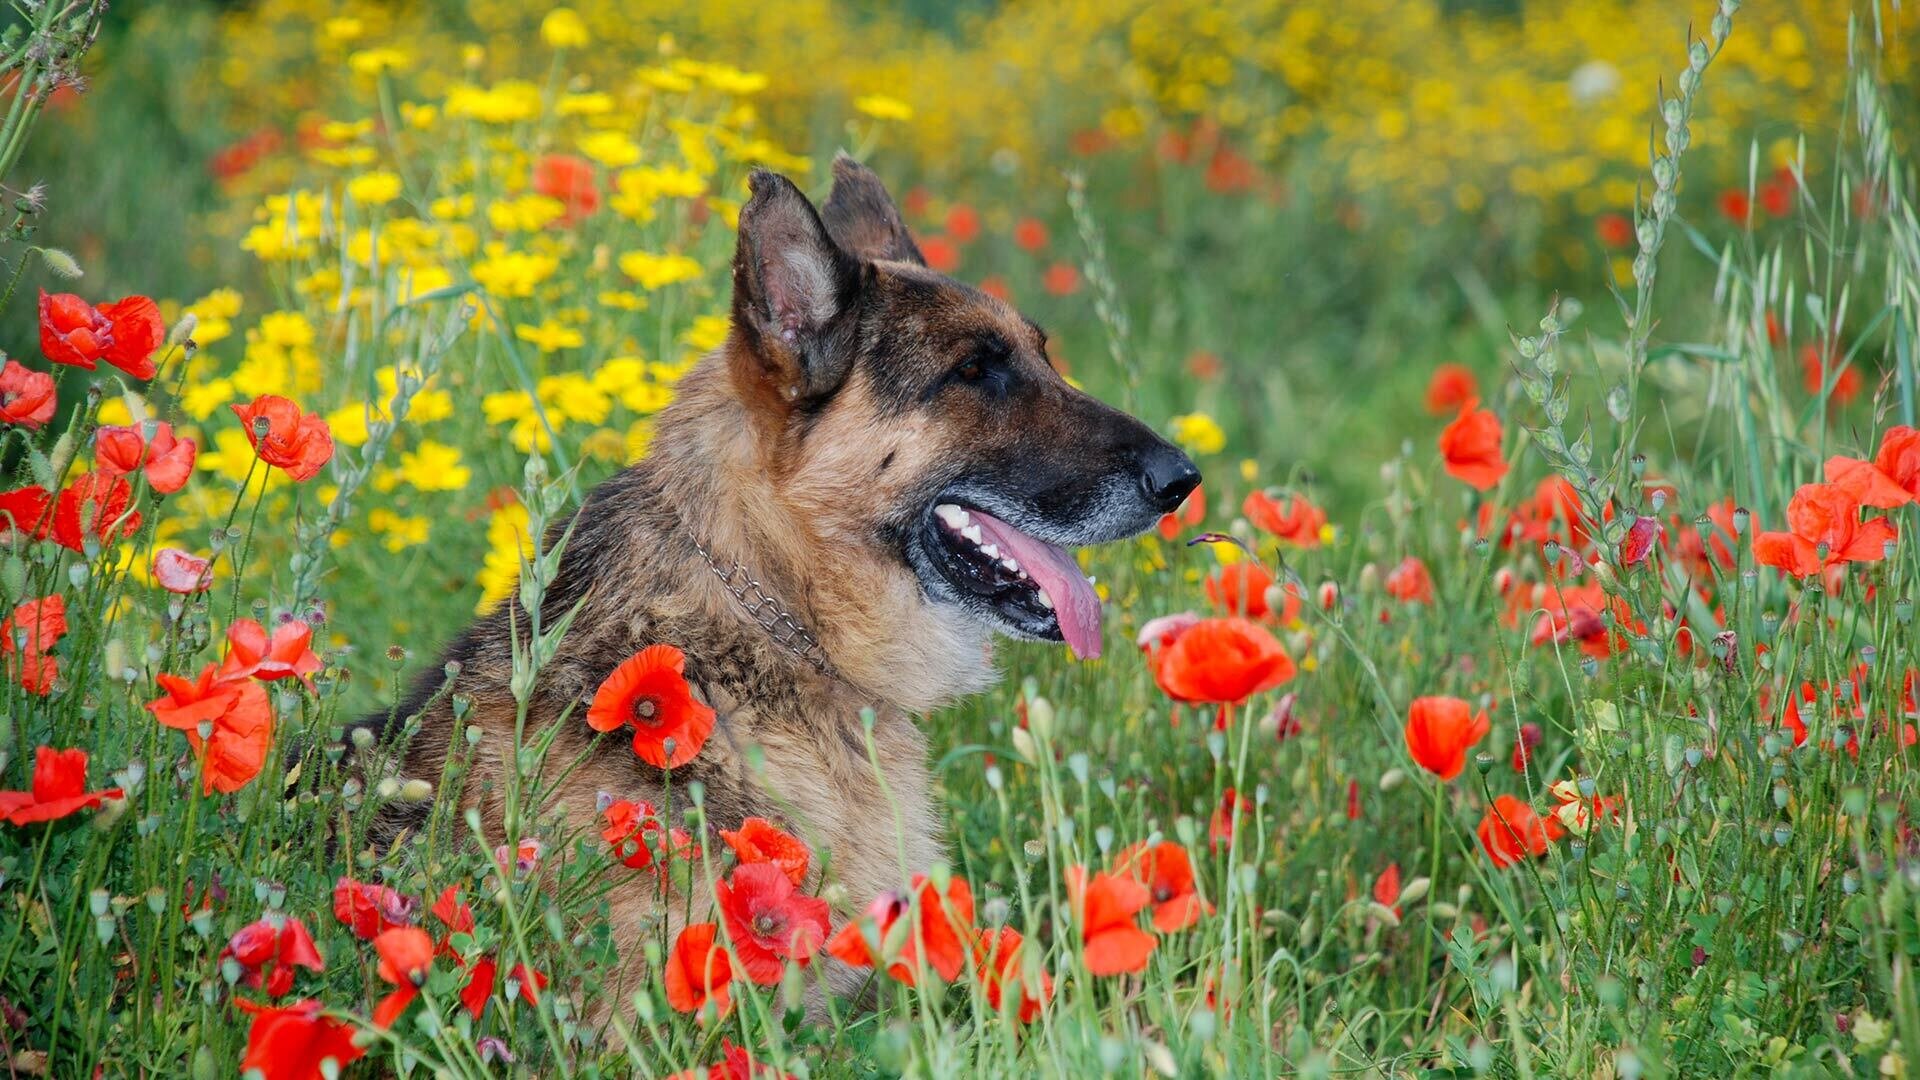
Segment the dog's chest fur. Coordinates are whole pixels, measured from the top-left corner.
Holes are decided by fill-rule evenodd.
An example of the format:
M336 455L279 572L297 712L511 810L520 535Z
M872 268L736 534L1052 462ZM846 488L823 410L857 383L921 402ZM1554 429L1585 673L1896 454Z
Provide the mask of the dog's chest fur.
M542 614L548 624L574 610L573 625L539 675L527 719L527 739L557 726L543 766L546 783L573 768L547 795L544 807L592 837L600 832L599 794L672 807L676 826L697 781L709 830L702 839L715 865L725 864L719 833L755 816L772 820L805 841L816 855L806 891L839 884L837 921L944 857L923 733L896 701L862 689L848 678L823 676L746 618L695 548L684 513L665 501L660 488L674 481L672 458L616 476L593 492L574 523ZM641 648L662 641L683 649L689 684L717 711L716 729L693 762L673 772L671 794L663 772L637 759L623 730L598 737L585 723L586 706L611 669ZM461 807L478 809L490 843L502 837L516 713L511 690L513 634L527 631L516 597L474 623L446 654L462 666L454 688L474 702L467 722L483 732L460 793ZM445 697L431 702L425 685L400 716L422 710L423 727L406 754L408 776L439 777L452 737L452 714ZM650 879L611 892L613 930L625 956L659 915L677 932L683 904L657 908ZM914 674L909 657L889 655L882 646L900 637L883 626L861 625L854 636L882 651L854 657L861 670ZM984 650L959 657L952 672L920 671L921 676L972 684L988 669ZM828 964L830 979L843 991L857 987L855 974ZM943 688L915 688L912 696L944 697ZM821 628L830 648L837 644L832 626Z

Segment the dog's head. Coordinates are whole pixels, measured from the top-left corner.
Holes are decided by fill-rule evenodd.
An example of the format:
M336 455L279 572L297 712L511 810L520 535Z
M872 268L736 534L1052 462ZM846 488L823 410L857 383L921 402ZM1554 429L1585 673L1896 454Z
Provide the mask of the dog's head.
M1020 638L1065 641L1081 656L1099 653L1100 602L1070 550L1135 535L1178 506L1201 480L1193 461L1142 423L1071 386L1050 364L1043 330L1008 304L927 268L888 191L871 171L843 156L835 162L833 191L820 211L784 176L760 170L740 216L729 362L733 389L746 402L766 471L786 516L823 550L851 550L893 566L896 580L914 584L913 601L944 621L959 618Z

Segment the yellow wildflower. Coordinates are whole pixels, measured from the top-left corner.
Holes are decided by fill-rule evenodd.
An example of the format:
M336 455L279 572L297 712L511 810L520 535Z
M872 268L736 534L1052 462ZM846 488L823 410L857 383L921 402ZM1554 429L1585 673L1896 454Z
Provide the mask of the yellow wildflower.
M376 77L384 73L403 71L411 64L411 55L402 49L390 47L376 47L355 52L348 57L349 68L356 73L368 77Z
M1217 453L1225 447L1225 433L1211 416L1198 412L1175 416L1171 422L1174 439L1191 452L1204 455Z
M560 7L552 10L543 18L540 28L541 37L548 46L555 49L582 48L590 44L590 36L584 22L579 15L570 8Z
M698 262L686 256L672 253L659 254L642 251L632 251L619 256L619 269L649 291L680 282L698 279L704 270Z
M383 544L388 551L397 553L426 542L430 532L430 520L423 516L404 516L382 507L376 507L368 512L367 523L370 530L383 537Z
M514 503L496 510L489 518L487 530L488 551L476 579L483 589L475 610L483 613L511 595L517 586L523 557L531 557L534 551L529 532L529 515L524 506Z
M536 287L554 274L560 265L557 258L523 252L500 252L471 267L474 279L495 296L506 298L526 298L532 296Z
M598 424L604 422L611 408L611 401L608 395L596 387L588 377L579 372L565 372L543 377L538 381L536 388L540 401L551 411L569 420L589 424Z
M729 316L715 314L696 317L688 328L679 337L683 343L702 353L710 352L724 343L730 328Z
M616 130L605 130L590 133L577 139L576 146L584 156L608 168L620 168L637 163L641 158L641 148L624 132Z
M471 479L471 470L461 463L461 452L457 448L431 440L422 440L415 449L402 453L398 470L405 482L421 491L457 491L466 487Z
M519 324L515 326L515 334L518 339L534 344L542 354L548 354L567 348L577 348L584 344L584 335L579 330L550 319L537 325Z
M877 119L896 121L909 121L912 117L913 111L910 105L895 98L878 94L870 94L855 98L853 102L854 107L858 112Z

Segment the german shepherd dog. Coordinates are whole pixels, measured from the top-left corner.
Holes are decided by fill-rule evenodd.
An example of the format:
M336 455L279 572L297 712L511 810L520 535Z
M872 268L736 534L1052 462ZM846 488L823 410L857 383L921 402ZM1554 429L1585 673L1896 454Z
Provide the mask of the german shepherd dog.
M1100 653L1101 603L1069 549L1132 537L1175 508L1200 483L1195 464L1139 421L1071 387L1048 362L1044 332L1006 303L928 269L890 196L873 172L841 155L823 211L784 176L757 170L739 223L729 339L682 378L676 401L658 416L650 455L591 491L575 515L542 610L548 625L578 608L555 656L541 668L527 717L527 738L556 724L549 761L578 762L543 807L597 832L599 793L665 805L665 773L638 759L622 738L594 741L585 707L614 666L654 642L683 649L688 683L718 713L714 731L696 758L671 774L675 788L699 781L710 826L732 830L750 815L775 820L813 848L810 892L836 881L850 913L942 858L942 829L917 716L992 683L991 634L1064 642L1082 657ZM458 796L463 809L477 808L489 837L501 835L517 708L510 687L514 599L477 620L445 652L459 667L451 689L472 703L464 722L483 731ZM403 760L407 777L440 777L456 722L438 672L392 715L420 718ZM656 913L677 921L682 904L658 905L652 887L611 893L613 940L630 953ZM857 974L828 963L830 984L842 994L857 987ZM870 754L862 712L873 711ZM390 818L388 840L409 823Z

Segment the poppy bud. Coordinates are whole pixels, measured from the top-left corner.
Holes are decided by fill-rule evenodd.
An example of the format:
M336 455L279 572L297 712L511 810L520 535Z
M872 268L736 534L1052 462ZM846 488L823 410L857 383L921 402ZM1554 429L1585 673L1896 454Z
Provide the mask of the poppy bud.
M1339 597L1339 590L1337 584L1328 580L1320 585L1318 591L1318 601L1323 610L1332 611L1338 603Z
M1036 736L1042 739L1050 739L1054 732L1054 710L1047 698L1035 697L1028 704L1027 714L1029 727Z
M82 276L83 271L72 255L65 251L57 248L44 247L38 249L46 268L60 278L76 279Z
M1494 572L1492 580L1497 594L1503 596L1509 594L1515 585L1515 574L1511 568L1504 566Z
M434 795L434 789L432 783L427 780L419 778L406 780L399 788L399 796L402 801L413 803L422 803L431 800Z
M1405 907L1419 902L1427 896L1431 887L1431 879L1423 876L1411 880L1401 891L1396 902L1400 906Z
M1364 595L1369 595L1378 591L1380 578L1380 572L1376 564L1372 562L1364 564L1358 576L1358 589Z
M1406 772L1398 767L1387 769L1381 776L1379 782L1379 788L1383 793L1393 791L1403 784L1406 778Z

